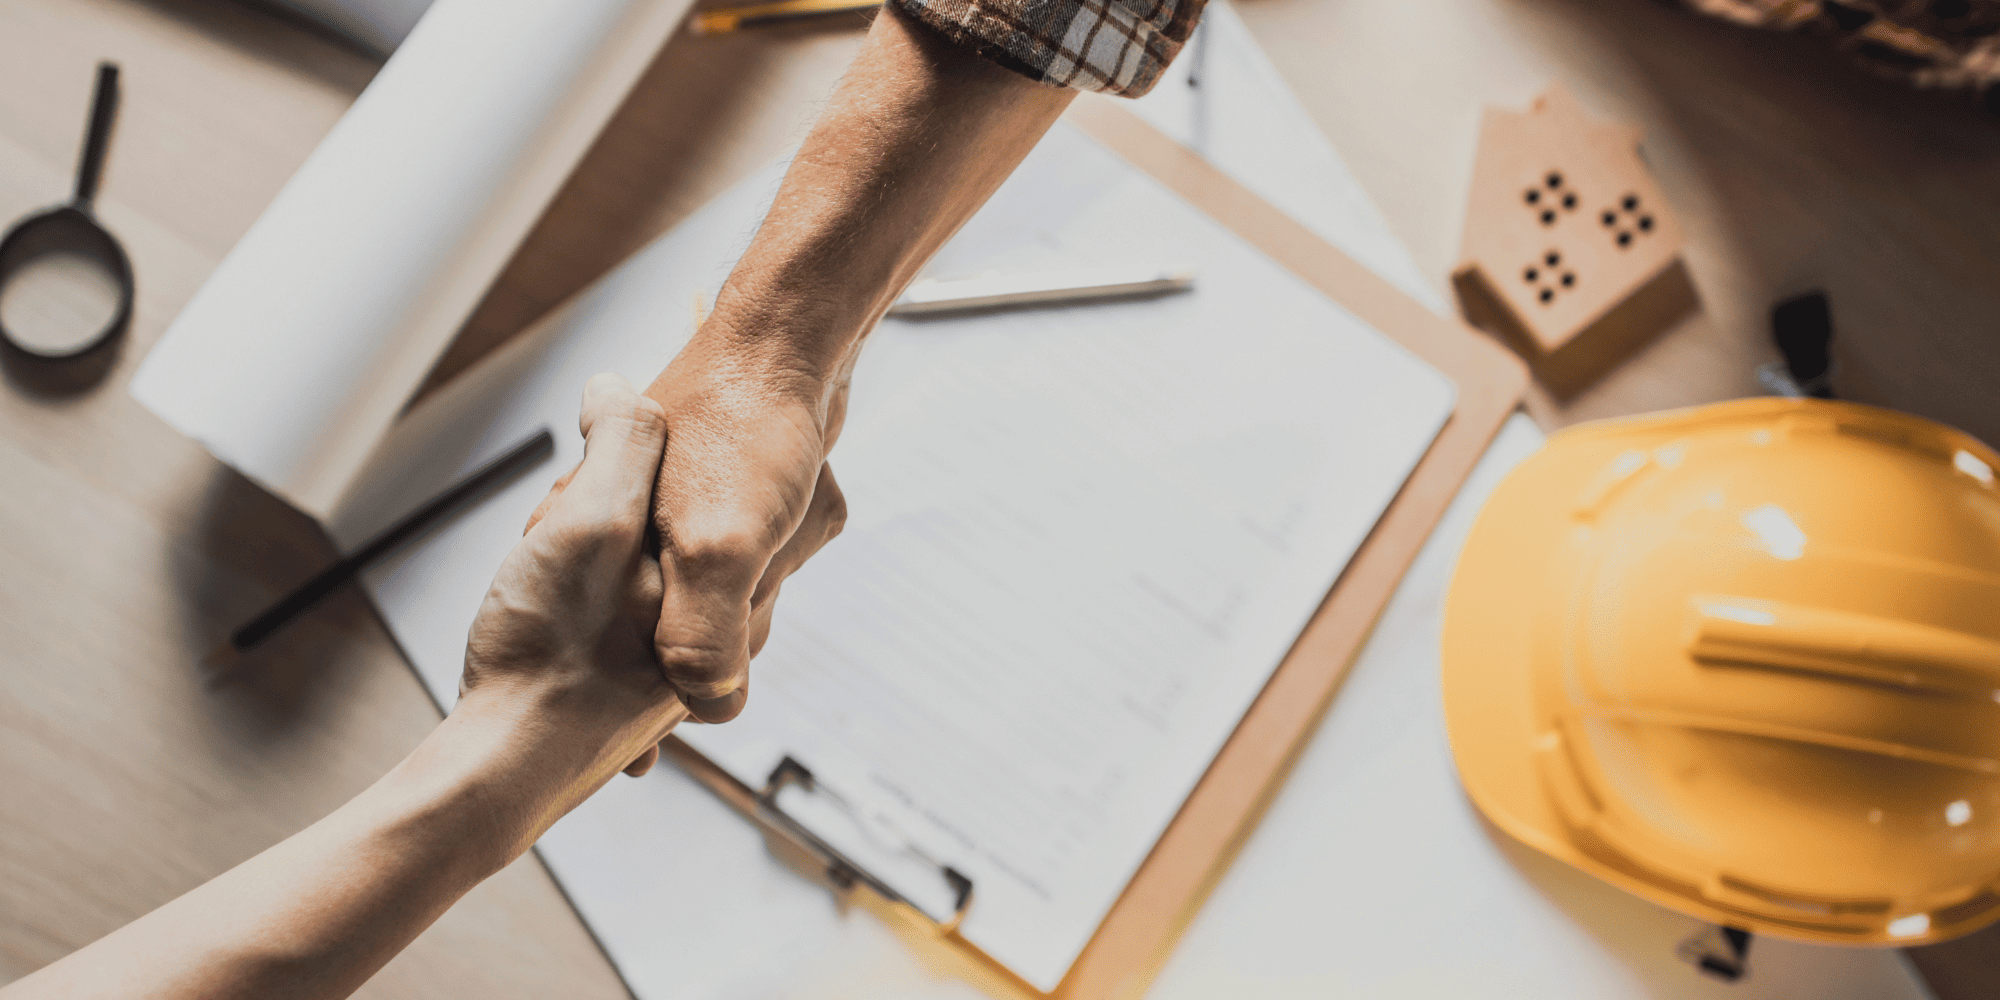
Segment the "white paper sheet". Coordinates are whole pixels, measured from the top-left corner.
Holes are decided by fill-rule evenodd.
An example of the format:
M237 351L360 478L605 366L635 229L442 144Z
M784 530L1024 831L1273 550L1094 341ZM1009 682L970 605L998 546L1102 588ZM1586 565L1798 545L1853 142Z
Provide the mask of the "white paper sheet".
M789 582L743 718L723 727L689 727L683 737L754 787L789 753L891 835L868 836L819 816L815 829L935 915L949 908L936 872L901 855L903 837L974 879L978 899L961 932L1032 983L1050 989L1062 975L1449 413L1448 381L1092 141L1061 125L932 265L937 275L1171 256L1199 274L1194 292L1155 300L999 313L971 319L885 322L864 352L836 465L851 505L847 533ZM725 195L585 297L542 338L483 373L507 395L487 420L475 459L543 422L571 422L581 381L606 367L643 380L673 348L660 329L682 322L697 287L715 288L776 182L772 173ZM465 627L493 568L540 491L538 482L480 510L376 584L391 624L441 699L454 688Z
M1191 45L1171 64L1153 91L1129 105L1140 116L1306 226L1311 232L1371 267L1400 290L1442 315L1455 315L1437 287L1427 280L1404 246L1394 238L1386 221L1265 55L1232 7L1223 0L1210 0Z
M1182 739L1148 737L1165 745L1165 769L1150 767L1112 791L1117 806L1070 837L1060 900L1009 888L993 863L953 858L979 880L973 939L1037 983L1054 984L1402 476L1385 461L1374 494L1315 478L1328 467L1270 460L1277 447L1211 448L1190 445L1205 429L1200 406L1177 406L1140 437L1143 447L1095 452L1046 418L1048 402L994 390L1069 393L1062 406L1088 417L1074 422L1075 432L1113 440L1145 420L1103 387L1126 384L1120 345L1170 376L1174 359L1211 359L1197 333L1159 322L1162 310L1213 309L1247 269L1260 297L1209 325L1245 362L1229 391L1261 420L1301 420L1295 429L1309 438L1361 399L1339 395L1355 372L1310 378L1330 357L1310 351L1254 360L1300 331L1252 319L1297 311L1318 316L1317 347L1354 341L1386 351L1391 369L1411 366L1413 389L1373 413L1417 412L1429 382L1429 413L1380 446L1413 461L1448 409L1447 386L1371 334L1342 330L1353 320L1268 265L1241 267L1248 250L1075 133L1060 128L1009 191L1033 191L1011 207L1008 190L932 265L934 275L1010 266L1015 259L1046 265L1106 253L1158 257L1170 248L1193 246L1176 264L1197 264L1201 291L1180 299L958 321L884 325L857 376L857 406L834 462L855 510L847 535L814 562L828 579L851 568L832 560L844 549L935 563L966 587L991 579L1018 553L989 535L987 559L940 559L934 549L909 546L928 526L908 503L934 502L946 513L987 476L989 509L998 502L1026 513L1042 547L1096 546L1099 552L1122 539L1065 522L1080 512L1074 494L1087 489L1138 490L1183 515L1204 509L1251 515L1254 529L1225 517L1206 545L1167 546L1138 531L1122 536L1147 554L1128 567L1166 585L1137 598L1129 577L1036 623L1066 628L1080 638L1049 653L1114 659L1123 636L1105 624L1119 605L1151 602L1143 612L1195 638L1182 646L1143 636L1163 650L1153 662L1132 656L1122 664L1145 675L1131 688L1085 684L1097 698L1070 716L1109 704L1128 729L1181 729ZM745 241L778 173L774 169L714 203L591 289L534 335L477 369L399 427L335 525L336 538L356 539L422 495L544 422L571 427L583 379L600 369L647 380L673 354L697 290L714 291ZM666 996L703 979L661 934L678 940L687 930L633 887L671 880L661 843L681 839L633 817L671 811L685 786L665 779L613 784L544 840L543 853L640 997ZM581 451L569 432L546 473L512 487L368 581L387 619L434 693L447 705L453 700L465 629L500 558L555 470L573 463ZM1210 155L1320 231L1407 287L1422 287L1409 262L1325 144L1302 119L1261 119L1262 127L1234 131L1231 146ZM865 754L840 739L819 739L811 749L757 735L787 711L779 649L800 647L809 621L837 619L850 595L839 585L817 600L804 593L809 576L788 586L771 650L755 666L751 712L729 727L686 732L753 784L760 784L779 753L791 751L879 817L887 816L941 854L953 845L871 791ZM1033 477L963 469L907 489L913 476L903 448L872 452L861 442L911 430L907 413L949 400L944 416L971 425L1017 461L1032 459ZM1291 101L1227 6L1211 7L1205 90L1234 100ZM1280 484L1313 495L1316 488L1347 503L1291 527L1301 549L1320 545L1317 556L1226 566L1271 549L1263 540L1241 549L1239 540L1281 524L1288 509L1282 496L1230 495L1228 477L1197 477L1195 466L1231 464L1238 481ZM1242 600L1235 659L1193 667L1183 653L1222 646L1202 627L1226 600L1205 573L1210 556L1225 569L1253 576L1277 566L1266 590L1287 600ZM1043 705L1014 719L988 718L982 742L1012 749L1065 721ZM898 867L891 850L869 859L910 895L940 906L941 885L926 865ZM1201 105L1168 88L1175 79L1138 104L1163 129L1185 131ZM1063 833L1015 823L1008 850L1045 851ZM871 641L950 643L944 629L925 637L878 630ZM975 662L954 660L937 681L980 681ZM1015 783L1031 785L1057 770L1031 758ZM907 584L909 571L863 565L873 580ZM1115 246L1089 243L1092 218L1117 222L1102 228ZM1319 163L1325 170L1272 169L1274 161ZM814 822L832 832L843 817L821 809ZM1049 671L1051 657L1028 657L1023 668ZM843 847L860 856L871 852L848 833ZM1390 387L1371 377L1358 391L1382 392ZM1070 496L1047 481L1071 475ZM1161 665L1179 668L1178 692ZM1240 377L1255 375L1255 391L1245 392ZM1140 690L1154 699L1150 711L1135 697ZM1207 668L1193 691L1186 676ZM1074 463L1093 453L1111 463Z
M690 4L688 0L440 0L156 344L131 383L140 402L223 460L315 517L325 519L374 446Z
M683 738L755 787L788 752L894 836L830 833L828 838L877 874L900 858L898 834L973 879L978 897L960 933L1034 984L1053 988L1450 412L1451 388L1442 377L1088 139L1058 130L930 268L939 275L1114 260L1193 267L1195 291L1151 301L1001 313L977 319L884 322L864 355L842 451L835 459L852 511L845 534L788 583L772 638L756 667L751 708L730 726L691 729ZM912 862L891 883L939 916L942 880Z

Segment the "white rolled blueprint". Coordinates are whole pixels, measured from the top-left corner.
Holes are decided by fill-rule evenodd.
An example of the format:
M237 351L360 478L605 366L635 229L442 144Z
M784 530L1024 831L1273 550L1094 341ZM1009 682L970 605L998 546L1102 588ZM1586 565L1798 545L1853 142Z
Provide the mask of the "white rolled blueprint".
M130 387L142 403L220 458L314 517L326 519L358 469L627 93L683 17L691 0L437 0L396 53L155 345Z

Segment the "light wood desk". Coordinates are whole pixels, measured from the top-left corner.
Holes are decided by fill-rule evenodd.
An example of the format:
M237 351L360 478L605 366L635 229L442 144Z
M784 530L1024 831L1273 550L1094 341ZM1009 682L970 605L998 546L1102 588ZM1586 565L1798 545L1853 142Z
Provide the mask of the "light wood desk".
M13 367L0 394L0 663L7 677L0 718L0 982L37 968L216 874L330 810L386 770L435 723L437 714L364 601L343 593L273 643L245 682L205 691L194 662L232 626L332 556L318 529L160 424L122 392L138 359L374 72L374 62L282 21L219 0L13 0L0 7L0 218L63 198L78 146L94 61L110 57L124 64L126 95L100 208L133 255L141 296L127 345L100 386L68 395ZM1242 0L1242 14L1441 291L1454 258L1481 105L1523 104L1550 79L1565 79L1591 107L1646 127L1651 158L1690 231L1690 263L1705 309L1588 393L1563 405L1541 396L1530 407L1545 425L1757 393L1751 366L1767 359L1763 313L1777 297L1819 285L1833 293L1845 394L1936 416L2000 441L2000 417L1983 388L1999 375L2000 119L1872 81L1802 41L1742 33L1649 0L1438 0L1428 4ZM706 39L677 38L556 202L441 367L455 371L798 137L860 38L838 23ZM478 889L362 991L364 996L622 996L618 979L532 858ZM2000 932L1917 953L1941 998L1991 995L2000 983Z

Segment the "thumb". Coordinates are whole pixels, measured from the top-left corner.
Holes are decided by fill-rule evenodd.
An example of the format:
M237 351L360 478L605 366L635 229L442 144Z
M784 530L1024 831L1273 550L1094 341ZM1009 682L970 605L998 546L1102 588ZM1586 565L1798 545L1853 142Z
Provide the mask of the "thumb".
M665 595L654 641L657 659L693 717L703 722L724 722L737 716L747 699L748 650L752 595L770 555L753 546L710 537L692 539L677 531L661 561Z

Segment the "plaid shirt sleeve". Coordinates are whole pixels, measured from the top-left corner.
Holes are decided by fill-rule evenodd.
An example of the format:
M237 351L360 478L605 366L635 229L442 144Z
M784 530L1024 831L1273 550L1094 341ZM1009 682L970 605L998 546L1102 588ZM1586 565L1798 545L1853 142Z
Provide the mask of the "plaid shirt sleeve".
M1188 39L1206 0L887 0L896 7L954 41L1032 79L1052 85L1094 90L1135 98L1149 91Z

